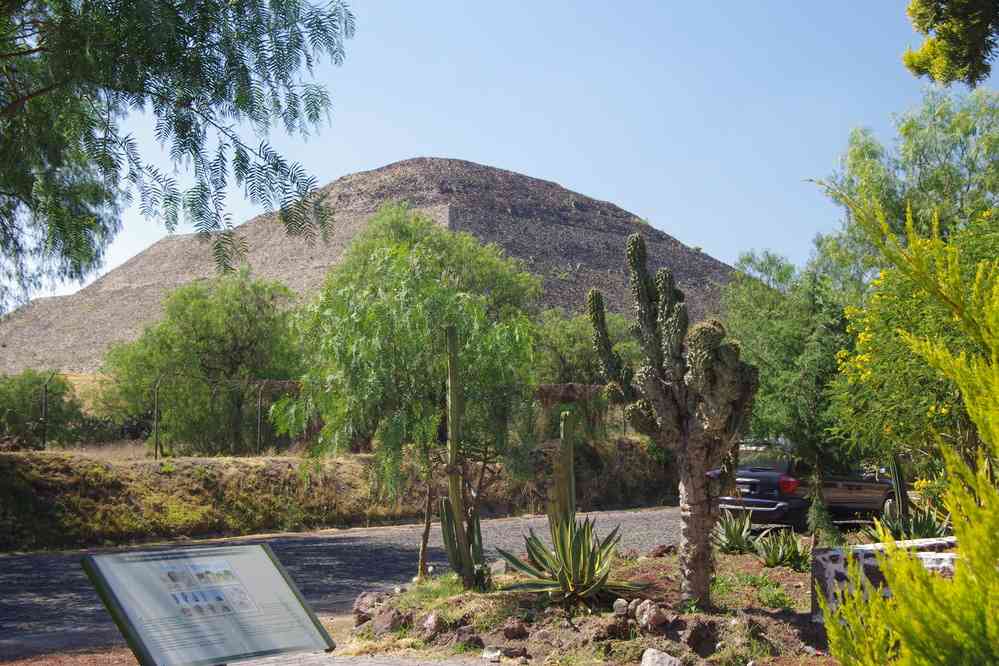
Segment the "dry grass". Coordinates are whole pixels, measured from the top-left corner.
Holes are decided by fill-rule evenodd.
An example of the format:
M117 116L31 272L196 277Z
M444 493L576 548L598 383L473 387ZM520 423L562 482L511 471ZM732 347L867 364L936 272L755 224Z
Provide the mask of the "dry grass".
M144 440L120 440L115 442L70 446L59 448L59 452L71 454L98 460L113 462L144 460L153 456L151 450Z

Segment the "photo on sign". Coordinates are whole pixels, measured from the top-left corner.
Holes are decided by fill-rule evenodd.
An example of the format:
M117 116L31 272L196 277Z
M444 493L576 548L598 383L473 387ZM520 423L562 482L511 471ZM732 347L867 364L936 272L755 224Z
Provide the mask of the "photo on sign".
M209 560L204 562L191 563L190 568L198 583L203 584L222 584L236 582L236 578L231 566L226 560Z
M170 590L189 589L196 586L196 581L194 576L187 566L184 564L169 562L160 565L160 579Z

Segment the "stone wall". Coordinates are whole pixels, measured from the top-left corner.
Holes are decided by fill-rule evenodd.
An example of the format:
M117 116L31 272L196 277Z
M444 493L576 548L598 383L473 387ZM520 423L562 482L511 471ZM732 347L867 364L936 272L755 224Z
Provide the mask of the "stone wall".
M835 593L848 583L848 558L852 558L858 562L867 581L875 587L882 587L883 594L890 595L877 559L879 553L885 553L886 543L877 543L850 547L817 549L813 552L812 565L811 614L814 622L822 622L822 615L818 600L821 594L831 609L837 604ZM956 553L942 552L956 548L956 537L901 541L896 543L900 548L907 549L922 562L925 568L945 576L953 576Z

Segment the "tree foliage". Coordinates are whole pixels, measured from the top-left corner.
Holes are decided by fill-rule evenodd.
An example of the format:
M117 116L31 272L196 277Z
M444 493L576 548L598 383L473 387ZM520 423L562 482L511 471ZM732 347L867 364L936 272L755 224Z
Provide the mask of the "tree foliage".
M948 308L942 305L925 289L898 268L886 268L873 282L862 308L848 307L849 330L854 340L854 351L842 350L838 358L841 374L834 386L833 405L838 431L862 448L908 453L917 466L929 472L942 470L942 460L937 452L941 440L973 461L980 448L979 435L965 408L957 385L912 352L902 332L945 342L954 352L982 353L981 345L967 336ZM980 261L999 257L999 224L989 212L951 235L950 244L960 253L960 276L970 283Z
M301 363L291 343L288 307L291 293L279 283L256 280L246 270L178 288L166 298L164 318L146 330L137 340L110 348L101 371L107 376L100 402L102 412L120 419L141 414L151 419L158 400L160 434L165 445L178 452L205 454L243 454L278 443L264 411L258 426L262 429L259 447L257 437L257 402L266 410L274 396L288 391L286 380L297 375ZM264 380L277 380L269 387Z
M272 149L265 139L273 125L305 136L327 116L331 102L326 88L309 80L314 69L325 57L338 64L344 60L344 41L354 34L354 16L341 0L322 5L294 0L141 0L130 2L47 0L10 0L0 14L0 210L0 309L47 278L81 279L100 266L104 250L120 228L119 210L136 197L145 216L159 218L172 230L185 213L198 231L213 239L215 256L221 268L232 267L242 249L224 205L226 188L235 183L255 203L276 209L290 233L311 234L327 220L317 195L315 179ZM149 113L155 124L155 135L176 167L188 169L194 180L185 190L172 175L145 162L136 138L121 131L121 120L132 113ZM246 140L244 128L251 129L257 138Z
M302 395L282 402L274 410L279 426L286 432L300 432L316 414L324 421L317 448L322 452L344 451L359 439L375 441L382 477L392 487L405 451L412 445L421 464L431 455L439 461L446 408L447 365L444 344L444 326L454 326L459 344L459 366L465 404L460 456L467 462L493 463L513 449L509 428L517 412L529 403L532 384L533 326L525 311L532 308L539 291L538 281L494 246L484 246L469 234L451 232L403 206L386 206L369 223L367 230L350 245L341 264L331 271L317 299L306 309L297 326L306 356ZM476 494L475 481L466 475L469 494Z
M910 0L907 11L913 27L926 38L917 50L907 49L903 56L904 65L916 76L925 76L943 85L959 81L973 87L986 80L991 72L991 62L995 57L999 35L999 5L993 0Z
M840 297L832 283L811 266L799 271L785 258L766 251L742 255L737 265L738 272L722 292L723 320L730 335L739 342L743 357L760 370L760 385L755 399L749 432L753 439L775 441L781 438L791 444L793 453L817 469L834 467L843 453L828 432L833 423L830 411L829 386L837 375L836 352L849 345Z
M999 488L987 460L999 458L999 259L981 260L969 275L959 247L934 233L927 238L918 234L912 215L907 218L907 231L904 243L891 230L886 212L873 201L843 198L886 260L952 316L957 326L980 349L975 352L957 351L943 337L926 337L902 330L902 339L914 353L957 385L968 414L978 431L985 448L972 466L952 447L942 448L949 478L944 502L951 515L960 555L951 579L930 572L906 550L894 545L889 534L881 534L890 546L879 564L892 597L868 593L860 584L860 572L855 569L851 577L852 587L845 590L838 610L825 612L831 651L845 666L883 664L976 664L999 663L999 567Z
M939 220L939 229L943 239L999 204L999 93L982 89L967 95L949 94L936 90L927 91L920 107L895 118L896 139L893 147L884 146L869 130L857 130L852 133L839 170L827 180L833 188L853 198L878 201L894 234L903 234L906 209L911 209L916 230L923 235L930 234L934 216ZM832 280L837 289L858 306L869 283L884 266L884 261L869 238L855 222L850 207L844 207L843 225L839 231L819 238L815 268Z
M0 438L12 438L21 448L41 448L43 437L47 444L56 443L68 443L75 439L77 427L83 420L81 405L69 383L59 374L28 369L16 375L0 376Z
M536 343L538 382L558 384L564 383L601 384L606 382L599 357L592 343L592 327L586 315L568 316L559 310L551 309L542 312L539 318ZM628 364L637 364L639 357L639 347L630 334L630 325L624 316L608 312L606 319L609 333L614 351Z

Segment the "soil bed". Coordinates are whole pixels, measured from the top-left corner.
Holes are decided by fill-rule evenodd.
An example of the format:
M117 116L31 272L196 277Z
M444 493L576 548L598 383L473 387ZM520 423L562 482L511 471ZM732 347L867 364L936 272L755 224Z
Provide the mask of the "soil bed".
M500 591L485 593L463 592L454 574L443 575L393 594L362 596L355 605L356 626L351 641L341 644L345 655L402 654L420 658L446 658L453 655L476 656L500 653L502 662L575 664L592 663L637 664L648 647L679 657L685 664L735 665L740 664L836 664L826 653L824 631L809 620L809 574L784 567L765 568L755 555L720 555L712 589L714 608L694 608L681 603L679 567L674 553L658 557L618 557L612 578L646 583L625 614L621 602L616 615L610 598L590 612L574 612L570 617L562 607L548 605L547 596L501 589L519 579L512 574L497 575L494 581ZM648 622L652 608L659 620Z

